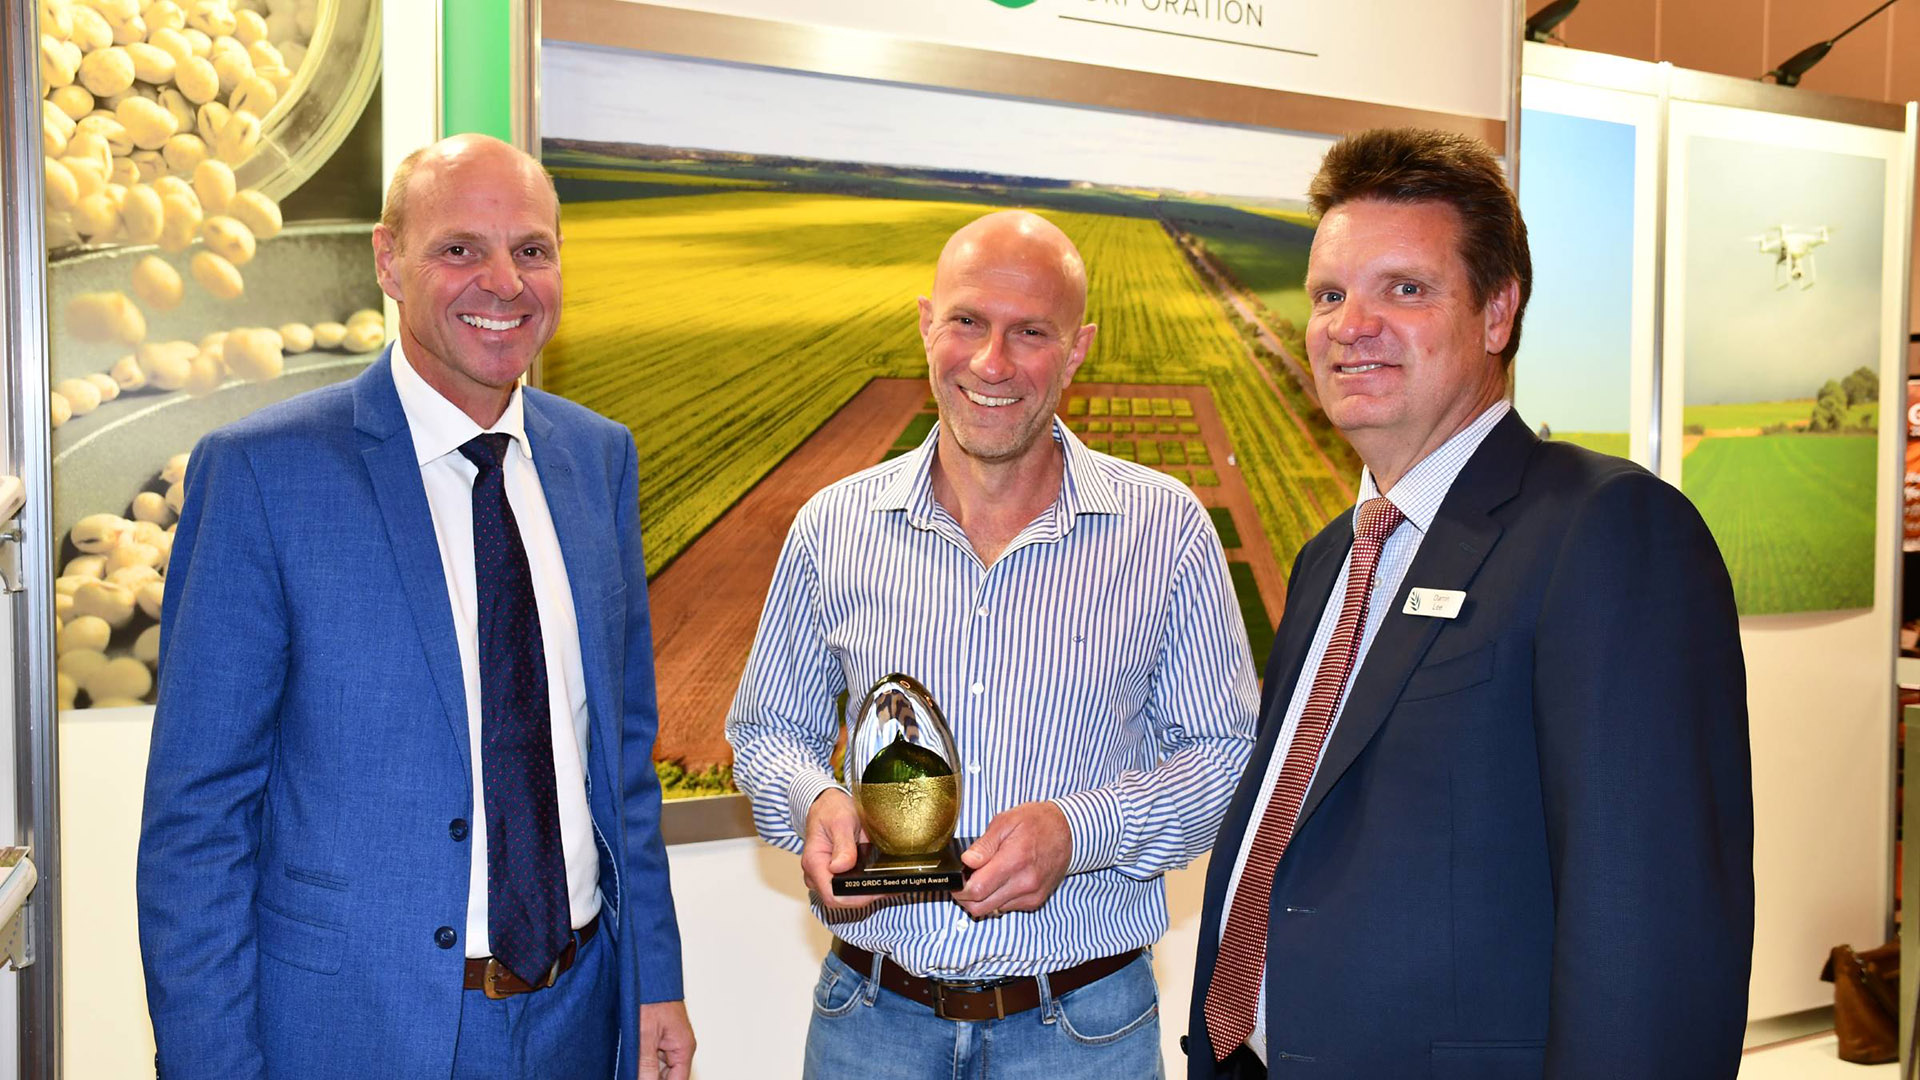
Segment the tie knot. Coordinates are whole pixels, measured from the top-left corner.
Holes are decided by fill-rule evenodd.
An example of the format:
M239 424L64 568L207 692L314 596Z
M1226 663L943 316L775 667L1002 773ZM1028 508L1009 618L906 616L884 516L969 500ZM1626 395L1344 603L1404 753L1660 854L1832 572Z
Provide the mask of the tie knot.
M1395 530L1404 519L1403 513L1387 497L1376 497L1363 504L1359 509L1355 530L1356 540L1366 540L1382 544Z
M458 451L474 464L483 473L492 468L499 468L512 438L509 434L501 432L489 432L476 436L461 446Z

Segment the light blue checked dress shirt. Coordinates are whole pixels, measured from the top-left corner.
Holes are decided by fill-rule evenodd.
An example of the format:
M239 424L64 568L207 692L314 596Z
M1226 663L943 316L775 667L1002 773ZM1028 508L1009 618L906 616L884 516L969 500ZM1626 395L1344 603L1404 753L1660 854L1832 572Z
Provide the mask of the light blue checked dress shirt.
M1043 908L976 922L945 896L887 900L863 912L814 911L839 936L921 975L961 980L1036 974L1151 945L1168 926L1161 874L1208 851L1251 748L1257 699L1254 669L1217 534L1205 510L1183 484L1158 472L1086 449L1056 418L1053 434L1066 463L1059 497L1020 533L990 568L982 565L960 527L933 495L930 474L939 428L916 450L822 489L801 509L783 547L749 663L726 723L738 785L751 796L756 828L770 843L798 853L809 806L835 782L828 767L839 723L834 696L845 690L855 704L876 680L896 671L928 687L953 729L963 767L959 836L978 836L997 811L1047 798L1061 806L1074 834L1069 876Z
M1512 408L1504 399L1491 406L1403 475L1387 496L1406 519L1382 547L1369 597L1366 620L1347 687L1360 675L1373 640L1454 480L1489 432ZM1338 623L1351 563L1351 550L1325 605L1287 709L1281 729L1231 875L1226 893L1230 910L1260 822L1271 799L1288 751L1297 733L1317 671ZM1355 508L1348 514L1349 526L1357 519L1358 507L1381 495L1370 469L1363 470ZM1264 1063L1266 1059L1264 1006L1255 1012L1255 1027L1247 1042ZM1321 748L1330 745L1347 697L1343 694ZM1258 1001L1267 999L1264 970Z

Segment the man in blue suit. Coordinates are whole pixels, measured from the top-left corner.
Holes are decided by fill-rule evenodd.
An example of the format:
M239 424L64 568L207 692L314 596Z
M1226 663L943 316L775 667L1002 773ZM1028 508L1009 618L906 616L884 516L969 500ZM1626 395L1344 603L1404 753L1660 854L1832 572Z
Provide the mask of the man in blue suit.
M1709 1079L1736 1075L1744 1026L1753 924L1752 813L1743 661L1729 576L1701 517L1675 489L1629 462L1536 438L1504 398L1532 276L1524 223L1496 162L1482 143L1442 132L1364 132L1333 147L1309 193L1321 220L1309 259L1307 349L1323 408L1364 459L1359 505L1305 545L1294 566L1279 636L1267 667L1260 740L1218 837L1209 871L1188 1040L1189 1077Z
M163 650L138 868L139 931L162 1077L687 1077L692 1048L651 751L657 720L632 437L616 424L517 382L556 328L561 300L557 198L537 162L498 140L463 135L417 152L397 169L373 246L381 285L400 305L399 340L359 378L270 407L206 437L191 455L162 623Z

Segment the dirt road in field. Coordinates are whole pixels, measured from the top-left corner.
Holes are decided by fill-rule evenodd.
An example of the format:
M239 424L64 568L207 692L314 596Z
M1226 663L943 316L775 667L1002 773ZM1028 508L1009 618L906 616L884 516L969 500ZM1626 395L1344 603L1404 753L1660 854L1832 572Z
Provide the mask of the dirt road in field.
M1229 307L1255 328L1259 341L1282 360L1311 401L1318 402L1314 381L1260 317L1256 309L1231 282L1218 272L1206 255L1195 248L1191 240L1168 223L1162 222L1169 234L1190 256L1189 267L1200 267L1209 294L1217 301ZM1324 466L1329 477L1350 502L1356 497L1355 480L1333 464L1306 423L1280 388L1272 372L1243 342L1244 358L1270 389L1274 397ZM1306 495L1321 516L1330 518L1339 508L1322 508L1309 490Z
M780 548L800 506L823 486L879 461L929 394L925 379L875 379L737 502L649 583L661 717L655 759L680 761L692 770L732 760L723 732L724 721L746 661Z
M1228 464L1233 447L1210 391L1203 386L1090 383L1075 383L1068 393L1077 396L1138 396L1183 398L1191 402L1215 470L1221 481L1220 486L1192 488L1203 505L1229 509L1244 546L1226 550L1229 560L1249 562L1270 618L1278 621L1286 596L1286 575L1272 551L1240 467ZM1103 437L1098 435L1081 435L1083 439ZM1111 438L1127 438L1124 433Z
M681 762L691 771L732 760L724 735L724 721L746 661L780 548L799 507L821 487L880 460L927 398L928 384L922 379L875 379L712 525L649 583L661 717L655 759ZM1232 446L1210 392L1202 386L1075 383L1070 393L1076 396L1163 397L1189 399L1221 485L1193 489L1203 505L1230 510L1244 546L1227 550L1229 559L1248 562L1270 617L1277 619L1285 600L1285 575L1272 553L1239 466L1228 464Z

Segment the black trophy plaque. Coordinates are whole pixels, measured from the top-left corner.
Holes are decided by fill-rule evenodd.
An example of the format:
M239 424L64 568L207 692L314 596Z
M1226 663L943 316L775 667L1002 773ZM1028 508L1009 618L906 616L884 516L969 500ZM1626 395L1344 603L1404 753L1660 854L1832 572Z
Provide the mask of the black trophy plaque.
M890 856L880 851L871 843L861 842L855 867L849 873L833 875L833 889L837 896L853 896L918 891L953 891L962 887L969 872L959 856L971 843L954 837L944 849L933 853L904 856Z

